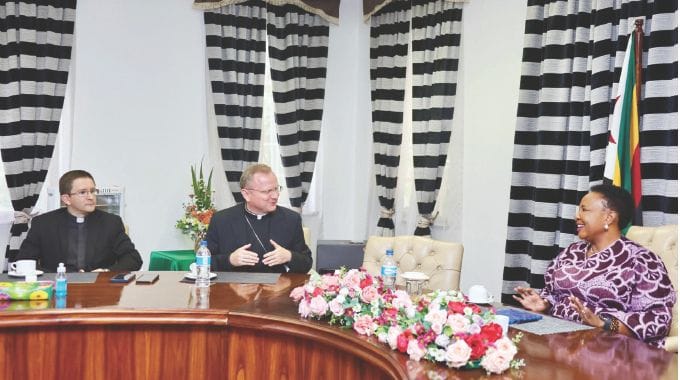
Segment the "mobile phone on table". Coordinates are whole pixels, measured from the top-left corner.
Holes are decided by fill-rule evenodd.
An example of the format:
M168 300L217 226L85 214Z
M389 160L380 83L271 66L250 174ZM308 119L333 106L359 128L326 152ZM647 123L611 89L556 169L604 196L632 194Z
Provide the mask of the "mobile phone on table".
M136 280L136 284L152 284L156 282L160 276L156 273L143 273L138 276Z
M134 279L136 274L128 272L123 272L125 273L120 273L113 276L110 280L110 282L115 283L128 283Z

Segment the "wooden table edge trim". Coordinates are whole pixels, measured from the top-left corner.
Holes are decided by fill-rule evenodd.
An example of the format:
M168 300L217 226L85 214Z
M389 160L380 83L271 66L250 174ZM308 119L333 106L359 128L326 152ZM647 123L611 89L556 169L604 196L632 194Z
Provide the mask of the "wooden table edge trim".
M200 325L227 326L229 313L227 310L191 310L179 309L175 310L143 309L126 310L114 309L83 310L73 309L66 310L52 310L38 312L34 311L9 313L0 316L0 328L8 328L38 326L71 325L75 324L86 325L142 325L146 324L163 325Z
M356 356L381 369L395 379L404 379L409 378L402 364L392 356L392 352L389 347L364 340L359 334L352 335L345 333L340 327L319 325L304 319L295 319L279 316L231 311L229 315L229 329L247 329L259 331L294 336L325 344L334 348Z

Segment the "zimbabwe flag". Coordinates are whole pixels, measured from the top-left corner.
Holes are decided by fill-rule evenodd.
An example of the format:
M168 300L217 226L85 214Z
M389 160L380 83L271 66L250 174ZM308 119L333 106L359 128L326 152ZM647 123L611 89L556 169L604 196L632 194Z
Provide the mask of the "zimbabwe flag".
M640 79L636 69L639 64L637 58L636 50L641 48L635 37L636 33L632 33L628 42L623 63L614 110L609 121L609 142L607 148L604 174L605 180L611 180L613 185L624 188L629 191L633 198L636 210L633 224L641 224L640 216L640 204L642 196L641 183L638 104L640 89Z

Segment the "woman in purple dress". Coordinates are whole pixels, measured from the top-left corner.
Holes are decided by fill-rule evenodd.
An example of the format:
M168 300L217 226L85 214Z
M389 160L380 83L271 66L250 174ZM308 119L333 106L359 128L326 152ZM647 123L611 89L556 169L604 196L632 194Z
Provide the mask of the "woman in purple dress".
M629 193L621 188L609 185L596 185L582 198L575 219L579 241L570 245L559 254L548 267L545 274L545 287L538 293L531 288L517 287L514 298L529 310L544 313L637 338L657 347L662 347L671 323L671 310L677 298L663 261L654 253L621 235L621 231L632 220L633 202Z

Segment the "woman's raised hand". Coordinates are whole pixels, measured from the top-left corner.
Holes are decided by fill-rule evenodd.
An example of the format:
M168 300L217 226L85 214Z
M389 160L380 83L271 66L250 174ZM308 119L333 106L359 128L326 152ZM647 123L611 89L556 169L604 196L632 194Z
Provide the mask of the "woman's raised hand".
M512 297L523 305L522 306L531 311L543 313L547 312L549 308L549 302L540 297L538 293L534 289L530 288L520 287L516 287L515 290L518 293Z

